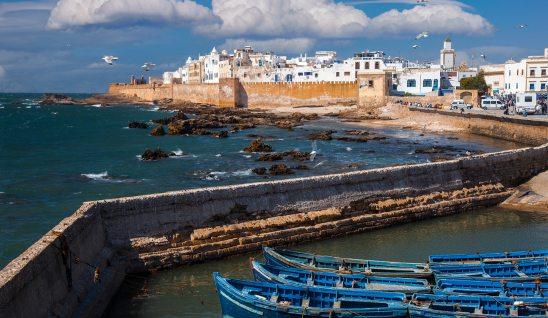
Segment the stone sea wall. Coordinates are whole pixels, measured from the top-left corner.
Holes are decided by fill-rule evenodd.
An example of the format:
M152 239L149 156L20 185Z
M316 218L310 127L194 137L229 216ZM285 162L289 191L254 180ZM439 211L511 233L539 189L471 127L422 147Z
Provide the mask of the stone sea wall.
M485 114L469 112L460 113L456 111L422 108L409 108L410 111L408 115L417 121L432 122L438 121L454 127L460 128L474 134L487 136L500 139L517 142L522 144L536 146L548 143L548 121L537 120L526 118L519 116L508 116Z
M251 83L241 82L237 79L221 79L219 84L192 84L144 85L110 84L108 93L138 98L142 100L149 101L168 99L198 103L202 103L225 107L267 108L309 106L323 106L335 104L349 104L356 103L358 98L358 88L356 82L331 82L309 83Z
M511 188L548 169L548 144L541 146L468 157L450 161L393 167L321 176L228 186L196 189L84 203L74 214L66 218L18 257L0 271L0 317L99 317L128 272L138 272L171 267L258 249L263 244L273 245L288 244L353 233L426 218L451 214L497 204L509 196Z

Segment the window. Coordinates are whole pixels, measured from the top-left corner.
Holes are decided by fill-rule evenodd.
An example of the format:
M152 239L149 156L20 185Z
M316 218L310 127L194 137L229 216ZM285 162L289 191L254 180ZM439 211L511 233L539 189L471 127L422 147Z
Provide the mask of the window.
M259 77L261 77L261 73L257 73L257 77L261 78Z
M336 77L339 77L340 76L340 72L336 72Z
M318 76L318 73L316 73L314 74L315 78L318 78L319 74Z
M530 90L534 90L535 88L535 83L530 83L529 88Z
M546 90L546 83L541 83L540 88L541 86L541 90Z
M379 62L375 62L375 69L379 69L380 67L380 63Z
M374 87L374 81L373 80L369 80L368 82L368 86L370 87Z
M530 76L535 76L535 69L530 69Z
M423 82L423 87L432 87L432 80L430 79L424 79Z
M365 62L365 67L363 68L368 69L370 68L370 63L369 62Z
M508 70L508 75L511 76L511 70Z
M304 72L304 75L307 76L312 76L312 72Z
M516 90L517 89L519 88L518 83L515 84L515 85Z
M521 73L522 77L524 74L524 70L522 68Z
M407 80L407 87L416 87L416 80L414 79L411 79Z
M541 69L541 76L546 76L546 69Z
M437 80L439 79L434 79L434 88L438 88L439 81Z
M532 96L525 96L524 98L524 102L532 102Z
M261 60L258 61L259 66L263 66L263 61Z
M355 68L356 70L360 69L360 63L359 62L355 62Z
M304 73L300 72L299 71L298 76L303 76L303 74Z
M344 76L350 76L350 72L344 72Z

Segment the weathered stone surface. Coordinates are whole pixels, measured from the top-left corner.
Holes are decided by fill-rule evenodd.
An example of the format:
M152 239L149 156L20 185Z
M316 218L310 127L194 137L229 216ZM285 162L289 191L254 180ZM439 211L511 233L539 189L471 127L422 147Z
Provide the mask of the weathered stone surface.
M316 133L310 134L308 137L308 139L313 140L321 140L328 141L333 139L331 135L337 131L330 130L326 130L328 131L324 131Z
M272 152L273 150L271 146L263 142L262 139L257 139L253 141L252 141L250 145L243 150L246 152Z
M147 161L152 161L167 158L171 155L175 155L172 153L168 153L163 151L159 148L155 149L157 150L152 150L148 149L141 155L141 159Z
M163 127L163 126L160 125L151 130L150 135L153 136L164 136L166 133Z

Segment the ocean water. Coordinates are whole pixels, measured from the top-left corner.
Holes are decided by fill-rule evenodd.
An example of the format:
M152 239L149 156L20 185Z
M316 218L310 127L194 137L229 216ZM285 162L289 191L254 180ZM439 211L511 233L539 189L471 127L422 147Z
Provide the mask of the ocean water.
M413 153L416 148L437 145L452 145L462 150L493 151L518 147L520 145L474 136L461 136L455 140L442 135L428 134L421 136L420 132L390 128L374 128L374 132L388 136L388 140L357 143L333 141L310 142L306 137L309 133L323 129L345 130L355 128L352 123L344 123L328 118L299 127L292 131L269 127L261 127L232 134L226 139L218 139L206 136L175 136L153 137L148 135L148 130L128 129L127 123L134 120L142 121L169 116L150 107L130 105L113 107L38 105L39 95L21 94L0 94L0 267L4 266L63 218L69 215L85 201L166 191L265 180L260 176L253 175L250 169L269 164L256 162L257 154L242 153L242 149L254 139L247 134L259 134L273 136L267 142L279 151L298 149L304 151L316 150L319 154L314 161L305 163L312 169L305 171L297 171L295 175L275 177L270 179L315 175L429 161L430 156ZM179 157L145 163L137 158L145 149L158 147L178 153ZM295 166L301 162L286 162Z

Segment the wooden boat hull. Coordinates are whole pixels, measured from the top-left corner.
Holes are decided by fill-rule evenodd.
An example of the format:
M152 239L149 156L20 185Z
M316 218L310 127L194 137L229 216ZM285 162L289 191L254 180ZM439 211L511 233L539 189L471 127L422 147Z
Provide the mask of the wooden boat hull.
M489 280L467 279L438 279L434 291L435 293L458 294L464 294L487 295L496 296L519 297L543 297L548 296L548 283L539 281L537 282L532 281L528 282L506 282Z
M522 259L537 259L548 258L548 250L533 250L529 251L498 252L486 253L464 254L437 254L429 256L429 263L482 263L515 261Z
M527 260L521 260L514 262L492 263L466 264L432 264L431 268L437 279L441 278L462 277L474 277L498 280L513 280L518 281L538 279L545 279L548 274L548 264L546 259L529 259Z
M251 263L252 270L255 280L259 281L284 284L292 284L300 286L316 286L334 288L341 288L371 290L378 290L392 292L400 292L410 295L414 293L427 293L432 291L428 281L423 279L368 276L361 274L342 274L327 272L314 272L303 269L264 264L253 260Z
M330 272L343 274L360 273L365 275L391 277L429 278L433 275L427 264L421 263L395 262L344 258L330 256L316 255L308 253L277 249L273 249L268 247L263 247L263 255L267 264L285 267L291 267L318 272Z
M372 293L366 291L354 292L336 292L332 289L311 288L305 289L294 286L281 285L239 280L227 279L222 277L217 273L213 273L214 278L222 309L222 317L231 318L283 318L316 317L332 318L339 317L407 317L407 308L403 301L406 297L402 294L377 292L380 298L386 298L386 300L376 299ZM329 295L337 295L341 308L324 308L316 306L298 306L268 299L268 291L276 291L276 295L279 295L280 299L291 299L296 301L301 294L306 292L312 299L309 303L324 305L329 303ZM373 299L367 300L369 294Z

